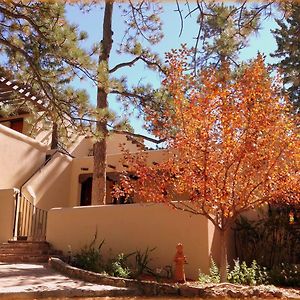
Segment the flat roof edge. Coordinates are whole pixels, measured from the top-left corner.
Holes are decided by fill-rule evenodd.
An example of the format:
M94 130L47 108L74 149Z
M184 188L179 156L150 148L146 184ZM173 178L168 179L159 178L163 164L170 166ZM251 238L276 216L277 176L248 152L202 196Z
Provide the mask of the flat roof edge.
M37 141L32 138L25 135L16 131L5 126L0 124L0 133L1 133L7 136L11 137L28 144L37 149L41 151L45 152L48 150L48 146L41 143Z

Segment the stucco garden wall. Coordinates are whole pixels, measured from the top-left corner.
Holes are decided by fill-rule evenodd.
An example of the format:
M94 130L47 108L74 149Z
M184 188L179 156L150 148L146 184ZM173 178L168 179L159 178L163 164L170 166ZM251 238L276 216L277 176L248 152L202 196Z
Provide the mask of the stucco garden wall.
M2 125L0 125L0 154L1 152L0 161L0 189L7 189L16 187L19 188L42 164L45 158L47 147L24 135Z
M121 252L128 253L137 250L146 250L147 247L151 248L156 247L156 250L151 253L153 267L163 267L167 265L172 265L175 252L176 245L180 242L184 244L184 252L187 257L186 273L189 278L197 278L199 268L204 272L208 271L211 251L218 257L220 247L214 227L210 225L206 218L174 210L163 204L133 204L129 205L114 205L85 207L63 208L55 208L50 210L48 215L47 234L47 239L55 248L63 250L66 255L70 246L74 254L84 246L90 244L97 230L98 244L104 238L103 255L107 257L110 249L114 255Z
M6 242L13 237L14 216L15 210L15 194L16 190L14 189L0 189L0 208L1 206L0 213L0 243L5 242Z

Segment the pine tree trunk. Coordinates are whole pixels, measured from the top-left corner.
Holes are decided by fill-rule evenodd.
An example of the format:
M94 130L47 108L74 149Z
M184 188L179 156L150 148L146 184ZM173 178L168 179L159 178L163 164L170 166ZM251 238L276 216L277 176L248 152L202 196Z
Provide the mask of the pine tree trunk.
M92 195L92 205L102 205L106 204L106 139L105 137L100 141L96 142L94 145L94 170L93 174ZM104 127L103 129L102 133L104 131ZM105 128L106 130L106 125Z
M227 248L226 231L223 229L221 229L220 232L220 245L221 249L220 266L220 274L221 282L226 282L227 280Z
M102 138L94 144L94 169L93 173L92 196L92 205L97 205L106 204L106 149L107 127L107 119L105 118L97 122L97 130L101 133ZM112 30L112 23L113 1L106 1L105 6L103 26L103 38L101 42L101 52L99 56L99 65L104 62L108 64L113 41L112 38L113 33ZM99 82L97 93L97 108L107 110L108 108L107 95L107 89Z
M58 126L56 122L54 122L52 128L51 144L51 149L57 149L58 147Z

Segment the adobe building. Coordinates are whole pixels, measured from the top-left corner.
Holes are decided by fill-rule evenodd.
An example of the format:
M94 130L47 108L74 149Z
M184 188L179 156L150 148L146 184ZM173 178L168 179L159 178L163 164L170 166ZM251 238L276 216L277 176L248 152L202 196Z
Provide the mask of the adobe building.
M212 254L217 262L220 246L217 232L212 224L205 217L174 210L164 204L152 203L150 198L148 203L136 203L136 198L129 204L119 204L110 194L113 184L118 181L120 172L129 166L124 165L122 148L130 152L147 154L148 164L161 162L168 154L166 150L147 150L141 141L125 134L111 133L107 140L107 203L101 206L91 202L92 177L94 160L92 138L74 133L67 149L51 149L51 129L41 126L34 137L30 137L26 120L31 115L20 106L16 115L0 115L0 244L15 240L14 244L35 241L47 241L56 249L61 250L66 254L70 252L75 253L85 246L90 244L96 233L99 240L105 240L103 248L104 255L124 253L155 248L151 255L153 268L164 269L172 267L177 243L183 243L187 258L186 273L188 278L198 279L199 268L203 273L208 271ZM42 101L32 94L31 90L5 77L0 77L0 105L19 104L27 100L36 101L38 105L42 105ZM33 252L20 255L2 255L0 246L0 261L34 261ZM232 244L228 239L229 255L233 253Z

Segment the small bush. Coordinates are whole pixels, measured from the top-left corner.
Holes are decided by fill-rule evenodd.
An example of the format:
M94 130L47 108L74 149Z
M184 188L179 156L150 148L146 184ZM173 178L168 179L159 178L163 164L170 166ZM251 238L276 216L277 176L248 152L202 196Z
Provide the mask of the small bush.
M151 269L149 265L151 261L150 253L156 249L157 248L153 248L151 249L148 248L143 252L139 250L138 249L135 253L135 264L133 277L137 279L140 275L148 273L149 274L156 275L154 271Z
M158 276L150 267L149 265L151 261L150 253L155 250L155 248L151 249L147 248L144 252L139 250L132 253L128 254L121 253L114 257L105 261L101 254L101 250L104 240L100 244L98 247L95 247L95 243L97 238L97 230L94 237L94 238L90 245L83 247L79 253L71 257L71 250L70 252L68 261L74 266L82 269L99 273L107 274L113 276L125 278L139 278L143 274L150 274L156 276ZM129 264L128 258L134 255L133 266Z
M287 286L294 287L299 287L300 285L300 265L296 265L284 264L283 263L278 266L274 267L270 272L269 274L271 283L275 285Z
M228 278L227 276L228 281L235 284L254 285L265 284L268 280L268 276L265 268L260 267L254 259L250 267L247 266L246 262L244 262L240 263L238 259L234 261L234 266L232 270L228 273Z
M220 283L220 273L218 268L216 264L212 258L211 260L209 272L209 274L210 275L199 272L199 277L198 279L200 283Z
M245 262L240 263L239 260L235 260L233 268L230 272L229 270L230 266L227 266L228 274L227 278L228 282L236 284L253 285L265 284L268 283L268 275L266 269L259 266L255 260L254 260L249 268ZM209 274L199 273L199 283L220 283L220 273L218 268L215 262L211 259L210 271L209 269Z
M125 255L123 254L125 253L119 253L116 258L110 261L108 265L108 273L113 276L125 278L129 278L131 276L131 272L130 267L128 263L128 257L132 255L133 254Z
M92 243L89 247L84 247L80 252L73 257L72 261L72 265L79 268L86 270L95 272L100 273L104 271L104 264L103 259L100 252L101 252L101 248L104 242L105 241L102 241L98 248L94 248Z

